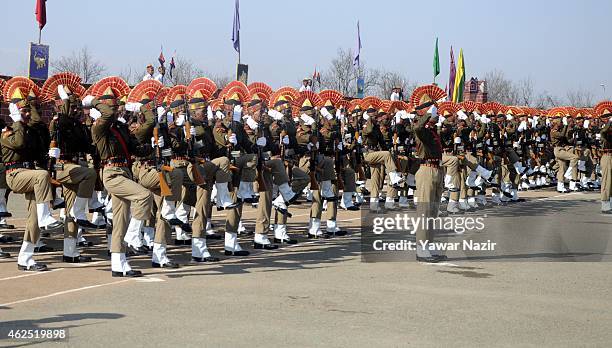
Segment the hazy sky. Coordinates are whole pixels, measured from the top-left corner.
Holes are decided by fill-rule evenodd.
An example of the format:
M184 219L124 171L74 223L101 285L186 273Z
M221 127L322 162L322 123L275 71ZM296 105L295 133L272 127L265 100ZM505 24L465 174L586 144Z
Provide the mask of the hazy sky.
M438 80L443 87L448 79L450 45L454 47L456 58L460 48L464 49L467 77L480 76L493 69L499 69L515 80L531 77L537 90L545 90L562 97L568 89L584 89L593 93L596 100L604 97L601 83L606 85L606 96L612 95L612 29L609 18L612 11L612 1L517 0L511 1L385 1L311 0L305 1L241 0L241 22L242 62L249 64L249 81L265 81L275 88L285 85L295 85L303 77L312 74L315 64L323 72L339 47L356 48L356 20L361 22L362 59L368 66L401 72L411 79L424 83L431 82L434 42L438 36L442 73ZM48 23L43 32L43 42L50 45L51 60L87 45L91 53L108 67L107 74L117 73L129 66L143 75L146 63L156 63L162 43L168 62L173 51L196 62L202 69L219 74L234 74L237 58L231 40L234 0L201 1L189 0L47 0ZM0 74L12 75L26 72L28 43L38 39L38 29L34 13L35 0L0 0L1 13L0 28Z

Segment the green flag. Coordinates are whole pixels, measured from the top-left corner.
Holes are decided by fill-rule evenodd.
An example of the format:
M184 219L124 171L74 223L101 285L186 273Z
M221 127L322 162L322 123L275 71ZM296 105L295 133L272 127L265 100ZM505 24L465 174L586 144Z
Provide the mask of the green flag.
M465 65L464 61L463 50L461 49L458 62L454 88L453 99L454 102L458 103L463 101L463 96L465 81Z
M434 56L433 63L434 81L435 83L435 78L439 75L440 71L440 66L438 48L438 38L436 38L436 42Z

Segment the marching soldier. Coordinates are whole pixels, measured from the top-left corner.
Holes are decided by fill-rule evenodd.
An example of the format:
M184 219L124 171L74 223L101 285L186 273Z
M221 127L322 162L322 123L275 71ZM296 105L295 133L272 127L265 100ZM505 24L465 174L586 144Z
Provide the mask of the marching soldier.
M418 196L417 213L425 219L431 217L436 218L438 215L444 177L439 165L442 159L442 149L440 137L437 131L438 116L436 106L436 102L447 95L435 85L418 87L413 93L411 100L418 116L418 122L415 128L415 132L417 143L417 153L421 163L415 177L417 186L416 192ZM423 248L422 243L429 245L434 242L435 234L432 226L425 226L425 228L418 228L416 232L417 246L417 261L432 263L438 262L447 258L436 251L431 251L427 248Z
M92 127L92 137L104 164L103 175L103 183L111 197L113 217L111 252L111 263L112 277L137 277L143 274L139 271L132 269L126 259L126 246L123 242L127 230L131 207L131 220L129 224L140 230L145 220L150 219L153 201L153 196L151 192L134 181L130 168L131 155L146 156L151 152L151 144L138 144L130 135L128 128L118 118L118 99L128 94L129 88L124 81L116 77L111 77L97 82L92 91L93 96L86 96L83 100L83 106L91 105L102 114L94 123Z
M601 201L602 207L601 209L603 214L612 215L612 131L612 102L600 102L595 108L595 114L599 116L602 126L600 133L601 151L600 165L601 169Z
M59 166L56 170L55 176L57 181L62 184L67 212L64 228L64 262L75 263L91 261L91 257L81 256L77 248L79 228L94 229L98 227L87 220L88 203L92 195L97 177L96 172L85 163L85 154L90 152L91 148L82 144L89 144L89 139L84 126L81 122L81 101L72 90L76 91L79 87L80 78L72 73L61 73L48 79L43 87L43 94L47 95L48 100L54 99L57 115L50 125L51 139L51 145L49 152L50 166L57 162ZM89 211L102 211L103 207L100 203L99 205L89 207ZM59 83L68 83L71 85L63 85Z
M39 228L44 230L60 228L64 224L51 217L50 204L53 200L52 189L48 171L35 169L34 162L41 151L45 151L46 147L40 144L38 135L32 127L46 127L41 120L33 100L26 100L27 96L36 99L39 89L31 80L23 77L14 77L7 82L3 90L4 99L10 101L9 110L13 124L3 133L0 142L2 153L2 158L6 168L6 178L8 186L14 193L23 193L27 201L28 214L23 241L17 260L19 270L32 271L47 271L47 266L41 263L37 263L33 258L36 244L39 240Z

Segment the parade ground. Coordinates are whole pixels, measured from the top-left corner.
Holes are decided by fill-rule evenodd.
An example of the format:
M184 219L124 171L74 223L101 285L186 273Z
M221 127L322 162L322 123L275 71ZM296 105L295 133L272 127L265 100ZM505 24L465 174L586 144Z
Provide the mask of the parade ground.
M422 264L414 262L363 263L360 253L360 234L361 212L342 212L339 216L340 225L348 230L348 236L310 241L304 236L310 204L293 207L294 216L290 221L289 232L299 238L299 244L268 251L252 250L250 257L234 258L222 256L222 241L209 241L212 253L222 258L222 262L206 265L189 265L190 247L171 246L169 254L183 266L175 271L150 268L150 256L131 257L131 265L145 274L142 278L111 278L103 231L87 235L97 245L82 252L95 258L92 263L74 264L61 263L62 248L60 235L54 234L46 242L60 251L35 255L38 261L47 263L51 272L19 273L14 262L21 243L1 245L13 258L0 260L0 314L3 330L67 328L67 340L56 342L0 339L0 346L135 346L218 346L310 347L313 342L326 347L433 346L532 346L543 347L608 346L612 339L612 275L609 262L539 262L527 255L490 262L458 259L436 264ZM522 193L527 201L502 207L503 214L496 217L491 207L492 219L504 219L517 239L533 227L529 215L542 214L555 223L560 232L587 239L590 232L612 226L610 217L599 214L598 193L576 193L561 195L550 189ZM4 234L21 238L24 212L22 199L11 199L9 206L15 217L9 220L19 228ZM247 228L253 229L255 210L246 206L244 218ZM224 218L223 212L215 212L214 223L220 226ZM252 237L242 236L242 246L252 246Z

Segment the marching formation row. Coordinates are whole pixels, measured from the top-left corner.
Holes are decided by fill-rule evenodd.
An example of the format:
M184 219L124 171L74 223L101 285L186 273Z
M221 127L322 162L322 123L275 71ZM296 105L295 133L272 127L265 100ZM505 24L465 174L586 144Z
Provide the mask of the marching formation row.
M460 214L493 204L502 206L519 200L518 191L553 186L560 192L601 189L602 213L611 214L610 199L612 188L612 102L602 102L592 109L562 107L545 110L488 103L446 101L446 93L435 85L419 86L407 101L393 101L374 98L352 99L330 89L317 93L284 87L275 91L264 83L245 84L235 81L220 89L208 78L197 78L187 86L165 87L156 80L146 80L131 88L119 77L106 77L85 90L78 75L63 72L50 77L41 88L24 76L0 82L13 124L5 125L0 142L3 166L0 177L0 226L7 226L6 191L24 195L29 213L17 262L20 270L43 271L48 267L33 260L34 251L46 249L40 238L41 231L64 228L64 262L85 262L91 259L79 253L79 247L88 245L82 233L88 229L106 228L113 276L141 276L141 272L130 268L126 255L152 254L152 267L180 267L166 255L166 246L175 232L174 243L192 246L192 263L218 262L208 251L206 239L224 239L225 256L246 256L250 253L240 247L238 236L244 230L241 219L244 204L257 206L253 248L271 250L284 243L298 243L286 230L292 204L299 204L303 192L311 203L308 237L325 238L344 235L337 222L337 209L358 210L367 201L371 212L400 208L415 209L423 215ZM225 237L216 233L211 223L213 206L226 212ZM446 258L419 248L416 259L425 262L437 262ZM40 110L48 102L55 114L48 124L41 119ZM420 241L434 241L434 231L418 230L415 237ZM62 221L54 219L50 211L62 208ZM326 209L327 223L321 227L321 216ZM448 202L441 212L440 201Z

